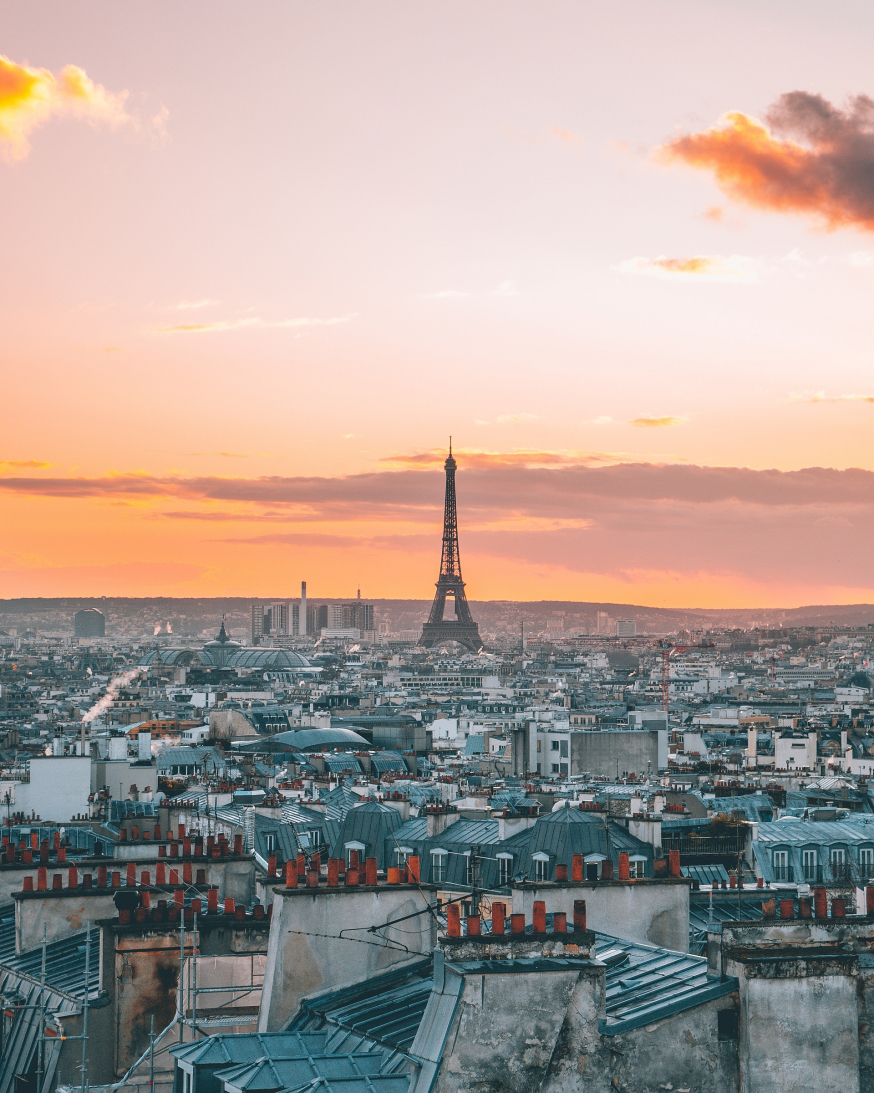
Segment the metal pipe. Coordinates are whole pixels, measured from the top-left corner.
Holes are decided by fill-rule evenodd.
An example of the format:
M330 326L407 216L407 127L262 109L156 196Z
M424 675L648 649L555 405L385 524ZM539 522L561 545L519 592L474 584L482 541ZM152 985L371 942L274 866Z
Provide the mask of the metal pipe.
M86 925L85 970L85 991L83 1005L82 1052L81 1072L82 1076L81 1093L85 1093L87 1068L87 1049L89 998L90 952L90 937L91 923L87 920Z

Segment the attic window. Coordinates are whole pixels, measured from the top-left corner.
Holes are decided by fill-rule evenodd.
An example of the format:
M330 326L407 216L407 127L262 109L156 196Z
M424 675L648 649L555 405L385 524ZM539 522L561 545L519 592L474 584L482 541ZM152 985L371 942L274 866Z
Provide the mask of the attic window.
M535 882L546 882L549 878L549 856L541 852L532 855L532 859L534 864Z

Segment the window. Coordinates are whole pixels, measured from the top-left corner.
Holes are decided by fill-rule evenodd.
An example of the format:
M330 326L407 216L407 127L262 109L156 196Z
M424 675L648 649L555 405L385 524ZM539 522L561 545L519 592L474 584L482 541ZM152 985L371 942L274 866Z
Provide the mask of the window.
M541 853L534 853L533 859L535 878L535 882L544 882L549 880L549 859L548 855Z
M268 832L264 834L265 849L268 855L273 855L276 853L277 837L275 832Z
M804 880L808 882L820 880L817 857L818 857L816 849L806 849L802 851L802 863L804 875Z
M537 753L541 753L541 741L537 739L536 745L536 749Z
M845 848L841 847L832 847L830 851L830 866L832 877L836 880L844 880L849 879L850 873L850 869Z
M774 850L772 856L772 861L775 879L778 881L787 881L792 879L791 876L787 850Z
M445 850L439 849L431 852L431 881L436 884L445 883L447 879L448 854Z
M738 1028L738 1014L736 1008L722 1010L717 1012L717 1023L718 1041L730 1041L739 1039Z
M512 874L513 860L512 856L505 854L498 854L498 883L501 887L509 883Z
M393 865L400 868L404 868L409 857L414 854L413 849L408 847L396 847L393 852Z
M466 864L466 883L470 885L474 884L474 866L471 853L469 852L465 852Z
M552 739L550 743L550 747L551 751L556 751L556 752L560 750L560 741L556 739Z
M551 772L555 774L560 773L560 765L557 763L551 763Z
M350 869L351 863L352 852L357 850L358 856L359 864L363 863L365 859L366 845L359 842L350 842L345 844L346 867Z
M632 856L629 860L629 874L630 878L641 878L645 876L646 858L643 856Z
M866 848L862 847L859 852L860 864L860 870L863 879L869 879L874 873L874 848Z

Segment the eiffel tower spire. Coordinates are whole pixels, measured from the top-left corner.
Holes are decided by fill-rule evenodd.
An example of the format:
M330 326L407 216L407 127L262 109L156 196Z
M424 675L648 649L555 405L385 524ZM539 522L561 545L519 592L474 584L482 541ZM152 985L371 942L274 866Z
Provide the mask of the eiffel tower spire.
M484 647L477 624L473 621L465 594L460 562L455 485L456 462L453 456L450 437L449 454L445 462L446 481L441 562L435 595L428 621L424 625L419 644L427 649L452 639L475 653ZM455 619L444 619L447 596L453 598L455 609Z

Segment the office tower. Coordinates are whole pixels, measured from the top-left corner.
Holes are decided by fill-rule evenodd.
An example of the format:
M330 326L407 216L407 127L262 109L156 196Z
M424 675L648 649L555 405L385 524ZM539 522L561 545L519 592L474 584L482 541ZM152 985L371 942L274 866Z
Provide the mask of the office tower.
M307 588L306 581L301 581L301 591L299 609L299 634L304 635L312 632L309 623L309 617L307 605Z
M621 619L616 621L616 636L620 638L627 637L635 637L637 632L636 629L636 622L633 620Z
M77 637L105 637L105 617L103 613L93 607L75 612L74 619L74 632Z

